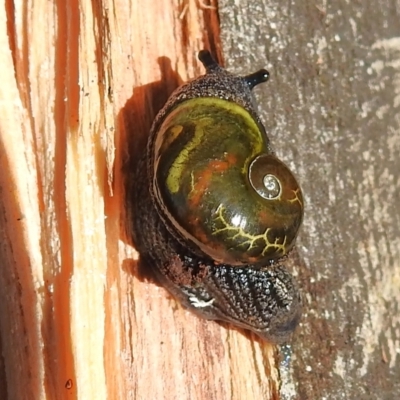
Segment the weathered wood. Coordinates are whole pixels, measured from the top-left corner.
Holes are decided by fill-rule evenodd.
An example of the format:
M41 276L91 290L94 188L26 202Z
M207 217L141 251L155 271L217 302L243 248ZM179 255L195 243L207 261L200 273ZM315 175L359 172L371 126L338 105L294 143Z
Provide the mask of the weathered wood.
M361 2L326 2L286 1L261 2L221 0L219 4L222 43L227 65L233 70L244 73L265 66L271 71L269 88L258 89L257 97L262 107L263 116L278 155L296 170L306 198L306 215L297 248L307 264L297 269L298 279L302 286L305 302L305 314L292 347L293 352L290 367L283 370L282 399L391 399L400 398L400 147L400 7L399 1Z

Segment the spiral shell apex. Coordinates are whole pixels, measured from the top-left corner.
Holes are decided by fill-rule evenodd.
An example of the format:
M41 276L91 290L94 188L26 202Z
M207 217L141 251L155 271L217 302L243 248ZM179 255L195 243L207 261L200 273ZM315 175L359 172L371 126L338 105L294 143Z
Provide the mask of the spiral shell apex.
M292 247L302 220L303 200L300 188L290 170L269 151L265 131L249 112L239 105L226 100L210 97L200 97L182 102L166 116L157 134L155 153L154 185L160 203L176 231L183 237L189 240L206 255L218 262L239 265L261 263L284 256Z

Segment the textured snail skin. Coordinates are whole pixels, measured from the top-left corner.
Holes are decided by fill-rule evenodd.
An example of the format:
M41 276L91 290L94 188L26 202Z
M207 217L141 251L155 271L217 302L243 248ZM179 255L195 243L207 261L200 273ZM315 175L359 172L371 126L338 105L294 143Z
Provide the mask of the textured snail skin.
M303 217L303 200L300 188L289 169L274 155L264 128L253 106L250 90L257 84L267 80L268 73L263 70L246 77L238 77L229 73L215 63L208 52L204 51L198 54L208 73L177 89L157 116L151 130L146 154L140 162L136 175L136 190L134 200L134 241L141 255L153 269L160 281L183 305L202 317L230 322L237 326L249 329L268 341L279 343L287 341L301 317L301 299L294 279L280 262L292 248Z

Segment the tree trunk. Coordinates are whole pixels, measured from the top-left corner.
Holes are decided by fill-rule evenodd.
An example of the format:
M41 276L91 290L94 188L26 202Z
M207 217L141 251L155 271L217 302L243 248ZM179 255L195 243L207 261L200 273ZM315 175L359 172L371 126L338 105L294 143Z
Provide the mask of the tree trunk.
M399 2L312 4L303 0L284 3L222 0L165 2L69 0L13 2L6 0L0 15L0 62L3 79L0 88L0 305L0 399L285 399L400 398L400 181L397 174L400 169L400 6ZM256 339L253 335L198 318L182 308L163 288L142 276L137 266L138 256L130 240L125 191L131 168L143 150L153 117L177 85L204 72L197 59L198 49L207 48L234 73L249 73L266 66L272 75L268 84L256 89L257 102L277 154L296 171L308 205L298 245L300 257L294 268L303 293L305 313L292 346L282 347L280 360L275 347Z

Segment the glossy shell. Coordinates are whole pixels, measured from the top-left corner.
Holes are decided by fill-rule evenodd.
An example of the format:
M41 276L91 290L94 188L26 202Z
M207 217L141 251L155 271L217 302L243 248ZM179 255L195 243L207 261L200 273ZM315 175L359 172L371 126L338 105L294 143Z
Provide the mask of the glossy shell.
M255 264L282 257L292 248L302 220L303 210L303 200L301 191L291 171L269 151L265 130L245 108L233 102L211 97L201 97L182 102L168 113L157 133L154 149L154 189L163 211L180 236L189 240L206 255L219 263L227 263L232 265Z

